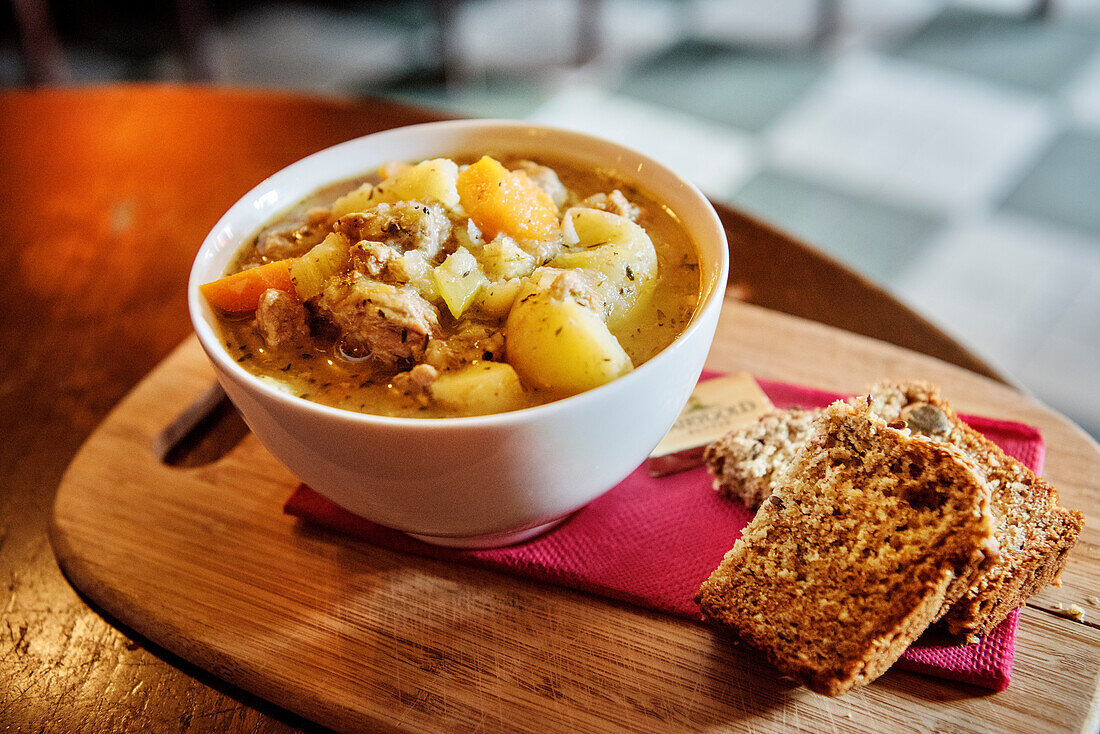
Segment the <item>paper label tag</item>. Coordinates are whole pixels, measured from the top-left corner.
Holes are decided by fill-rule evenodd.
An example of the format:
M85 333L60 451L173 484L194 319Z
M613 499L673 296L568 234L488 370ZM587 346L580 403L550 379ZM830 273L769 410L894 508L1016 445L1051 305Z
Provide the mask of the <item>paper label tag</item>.
M770 400L748 372L699 382L693 391L685 407L673 426L650 455L646 465L651 475L664 475L696 466L701 462L703 447L735 428L746 425L774 407Z

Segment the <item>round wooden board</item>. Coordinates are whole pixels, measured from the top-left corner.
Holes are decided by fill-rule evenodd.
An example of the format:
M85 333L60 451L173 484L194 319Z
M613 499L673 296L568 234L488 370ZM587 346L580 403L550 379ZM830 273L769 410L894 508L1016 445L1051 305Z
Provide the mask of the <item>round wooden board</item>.
M1080 731L1096 722L1100 676L1100 629L1046 612L1096 594L1100 448L1069 421L1010 388L924 355L728 299L708 367L850 392L884 376L917 376L938 382L960 410L1021 421L1041 427L1048 444L1046 475L1061 491L1064 504L1085 510L1087 527L1065 570L1063 587L1040 594L1022 613L1013 686L1000 694L894 670L869 687L837 700L817 696L781 678L755 655L702 626L583 594L475 569L396 554L300 525L280 511L296 480L250 436L219 461L192 469L166 466L153 450L164 430L211 385L212 372L192 336L129 394L85 444L69 468L57 493L50 536L59 562L74 584L115 617L163 647L240 687L312 720L338 729L437 730L499 729L596 731L724 728L760 731L905 729L1022 731Z

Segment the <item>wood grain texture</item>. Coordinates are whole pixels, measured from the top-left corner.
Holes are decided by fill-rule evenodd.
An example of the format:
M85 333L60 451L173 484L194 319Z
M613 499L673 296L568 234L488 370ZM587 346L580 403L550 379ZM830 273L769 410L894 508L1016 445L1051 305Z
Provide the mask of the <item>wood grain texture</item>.
M78 597L58 570L46 533L52 498L67 463L110 408L190 332L185 296L188 268L204 236L228 207L264 177L320 148L376 130L438 118L437 114L394 104L384 106L298 95L159 87L114 87L102 89L0 92L0 231L4 232L5 288L0 289L0 590L0 720L17 730L112 731L128 729L286 731L304 722L271 718L272 709L175 660L113 626Z
M138 85L0 93L0 231L4 231L5 287L0 290L0 584L0 722L17 731L195 730L277 732L309 726L175 658L78 596L59 571L47 539L47 525L54 493L64 470L84 440L122 397L190 332L185 303L187 272L200 242L219 217L237 198L274 171L323 147L380 129L443 118L440 113L374 100L349 100L277 92ZM807 247L724 207L718 207L730 237L734 285L745 300L873 335L991 374L988 367L960 355L966 350L858 276Z
M1080 731L1093 720L1100 673L1100 630L1029 607L1021 624L1013 685L1000 695L898 671L842 700L826 699L782 679L755 654L700 625L491 572L397 554L298 524L280 511L296 480L250 436L217 463L185 470L161 465L152 448L159 433L209 385L212 373L194 339L189 339L118 407L82 448L60 486L54 512L53 541L59 560L76 585L114 615L164 647L253 693L337 729L594 731L750 728L755 731L902 730ZM1090 527L1100 517L1100 498L1093 479L1100 468L1100 448L1057 414L988 379L896 347L728 300L708 366L847 391L884 375L918 375L938 381L963 410L1024 421L1042 427L1050 446L1046 475L1062 490L1065 503L1085 510ZM1100 567L1091 553L1073 552L1062 593L1084 598Z

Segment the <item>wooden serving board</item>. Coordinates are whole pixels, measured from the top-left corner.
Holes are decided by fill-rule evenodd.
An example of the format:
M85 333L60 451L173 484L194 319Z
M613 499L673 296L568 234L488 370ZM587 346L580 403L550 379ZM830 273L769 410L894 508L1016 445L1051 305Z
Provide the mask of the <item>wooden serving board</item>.
M849 392L884 376L917 376L937 381L960 410L1039 425L1049 445L1045 475L1060 489L1064 504L1085 511L1087 528L1063 575L1064 586L1036 597L1022 613L1012 686L1001 694L895 670L841 699L823 698L785 680L751 651L703 626L575 592L459 565L401 555L298 524L280 511L296 480L250 436L214 463L190 468L171 467L158 458L180 415L210 388L213 374L194 337L187 340L124 400L86 443L67 471L57 494L51 534L57 558L73 583L108 612L164 648L279 706L336 729L585 731L715 729L774 731L808 730L1094 731L1098 720L1100 671L1100 536L1100 447L1065 418L1002 385L917 353L728 299L708 367ZM1072 602L1087 610L1084 624L1051 612Z

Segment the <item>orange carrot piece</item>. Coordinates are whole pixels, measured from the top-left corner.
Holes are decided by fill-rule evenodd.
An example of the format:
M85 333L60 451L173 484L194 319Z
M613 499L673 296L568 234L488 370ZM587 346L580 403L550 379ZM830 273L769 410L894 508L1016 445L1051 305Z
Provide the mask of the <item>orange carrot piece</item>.
M290 265L295 258L290 258L265 264L251 269L239 272L200 286L200 291L212 307L226 313L240 314L255 310L263 293L270 288L295 293L290 273Z
M493 158L485 156L459 174L457 185L460 200L467 213L488 240L502 232L518 239L546 239L553 235L558 225L557 209L549 195L521 171L511 172Z

